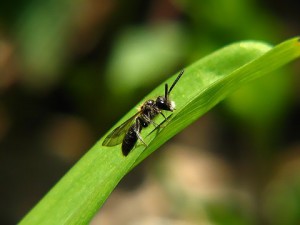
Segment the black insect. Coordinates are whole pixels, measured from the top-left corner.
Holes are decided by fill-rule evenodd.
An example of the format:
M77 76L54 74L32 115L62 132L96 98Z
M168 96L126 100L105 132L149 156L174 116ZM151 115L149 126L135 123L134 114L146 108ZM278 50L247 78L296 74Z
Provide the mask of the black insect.
M102 144L104 146L114 146L122 143L122 152L124 156L127 156L131 150L132 150L138 139L146 146L147 145L142 138L140 133L142 129L149 126L149 124L153 124L156 128L158 125L152 120L160 113L165 119L167 119L162 112L163 110L172 112L175 108L175 103L169 99L170 93L176 84L183 74L185 70L182 70L170 88L168 90L168 84L165 84L165 96L160 96L155 100L148 100L141 106L139 111L134 115L118 127L111 132L105 139Z

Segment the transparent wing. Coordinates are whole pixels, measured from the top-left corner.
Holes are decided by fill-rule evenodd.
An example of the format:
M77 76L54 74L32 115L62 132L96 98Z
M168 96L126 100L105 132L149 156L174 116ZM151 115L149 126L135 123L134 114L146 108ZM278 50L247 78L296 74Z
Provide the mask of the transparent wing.
M112 131L105 139L102 144L102 146L114 146L122 143L123 140L127 132L130 127L134 122L136 118L140 113L141 112L138 112L119 126Z

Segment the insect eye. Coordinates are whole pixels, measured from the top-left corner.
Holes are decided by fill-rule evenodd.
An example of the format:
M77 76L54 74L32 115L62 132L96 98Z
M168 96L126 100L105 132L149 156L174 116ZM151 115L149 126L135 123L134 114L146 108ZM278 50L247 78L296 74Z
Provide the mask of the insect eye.
M162 108L164 108L166 104L165 98L161 96L159 96L156 101L156 103L157 107Z

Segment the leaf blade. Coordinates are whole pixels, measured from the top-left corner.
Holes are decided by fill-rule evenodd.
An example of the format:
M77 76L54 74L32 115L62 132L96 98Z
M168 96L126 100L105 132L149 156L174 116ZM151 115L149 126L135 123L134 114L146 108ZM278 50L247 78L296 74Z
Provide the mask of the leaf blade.
M267 44L259 42L241 42L226 47L202 59L185 69L185 74L181 79L179 85L175 87L171 94L171 98L177 102L177 109L164 128L157 134L150 135L145 140L150 145L147 149L142 145L136 147L127 157L123 157L120 146L108 147L102 146L102 142L108 133L95 144L92 148L27 215L19 224L87 224L121 179L135 166L169 139L194 121L239 87L299 57L300 53L299 38L293 38L273 48ZM164 82L141 101L142 102L164 93ZM119 125L137 112L134 108L118 122ZM166 82L172 83L176 74Z

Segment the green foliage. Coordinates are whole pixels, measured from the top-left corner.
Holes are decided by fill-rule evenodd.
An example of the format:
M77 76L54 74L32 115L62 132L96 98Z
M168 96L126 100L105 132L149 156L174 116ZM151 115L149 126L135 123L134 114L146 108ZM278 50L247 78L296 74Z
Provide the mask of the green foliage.
M298 37L282 43L273 48L267 44L253 41L246 41L230 45L212 54L185 68L185 73L171 94L171 98L176 101L177 109L172 115L163 128L147 136L153 128L145 129L142 134L149 147L139 145L126 157L122 156L120 146L110 147L105 147L101 145L105 136L75 165L19 224L84 224L88 223L121 179L135 166L164 143L209 110L219 102L245 84L270 72L284 65L300 56L300 45ZM140 104L147 99L153 98L164 93L164 84L162 84L141 100ZM116 124L116 127L135 113L135 107ZM165 82L171 83L175 78L176 74Z

